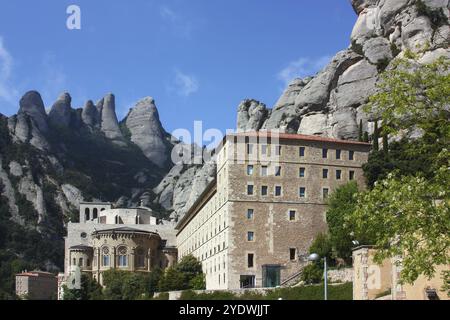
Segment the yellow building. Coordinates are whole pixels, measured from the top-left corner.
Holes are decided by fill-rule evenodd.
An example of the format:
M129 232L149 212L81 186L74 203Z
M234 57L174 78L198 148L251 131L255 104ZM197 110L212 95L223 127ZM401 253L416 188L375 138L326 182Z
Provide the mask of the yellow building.
M353 284L353 300L372 300L381 298L393 300L449 300L448 293L441 290L444 284L444 280L441 273L446 270L450 270L450 266L437 266L435 276L431 279L421 276L412 284L401 284L399 280L401 269L401 259L385 259L381 265L376 264L373 259L377 251L370 246L362 246L354 249L353 254L354 281Z

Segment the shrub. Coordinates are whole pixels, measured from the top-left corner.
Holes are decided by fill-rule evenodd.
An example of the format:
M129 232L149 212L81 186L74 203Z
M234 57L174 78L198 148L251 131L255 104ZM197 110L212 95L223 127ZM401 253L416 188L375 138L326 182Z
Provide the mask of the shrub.
M301 280L303 281L307 284L313 284L320 283L323 279L323 273L324 271L319 263L312 263L304 268L301 276Z

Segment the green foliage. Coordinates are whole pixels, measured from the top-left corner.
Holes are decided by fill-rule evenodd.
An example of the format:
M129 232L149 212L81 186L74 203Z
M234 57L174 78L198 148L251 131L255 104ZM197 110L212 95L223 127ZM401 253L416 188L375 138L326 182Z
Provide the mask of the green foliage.
M204 275L202 270L202 266L201 262L196 259L193 255L188 255L183 257L181 261L175 266L167 269L164 274L161 278L159 282L159 291L172 291L192 289L204 289L205 285Z
M205 275L203 274L199 274L192 278L189 283L189 287L193 289L194 290L202 290L206 289L206 282Z
M358 137L358 141L361 142L363 141L363 122L361 118L359 125Z
M157 269L149 273L135 273L111 269L103 273L103 283L105 287L103 291L103 296L105 300L139 300L151 298L156 290L156 282L157 284L161 275L161 270Z
M324 278L323 276L324 272L321 262L313 262L305 267L302 272L301 279L301 281L303 281L307 284L316 284L322 282Z
M328 262L332 260L332 245L329 237L328 234L318 234L309 249L309 254L315 253L319 255L321 258L326 257Z
M385 180L377 182L373 190L362 194L358 197L356 211L346 217L346 221L354 223L355 229L355 234L364 236L371 235L375 240L375 245L379 249L376 256L376 261L380 263L383 259L398 256L403 256L401 279L407 282L413 282L422 274L428 277L434 276L436 265L450 265L450 202L449 194L450 176L448 168L450 166L450 162L438 171L434 179L428 180L420 176L398 176L390 173ZM450 160L448 151L445 151L443 156Z
M65 285L63 289L64 293L63 299L66 300L103 300L102 288L96 281L86 274L82 274L81 279L81 290L69 289Z
M367 131L365 131L363 137L363 142L364 142L368 143L369 141L369 135Z
M279 300L280 298L284 300L324 300L324 285L315 285L313 286L306 286L287 288L280 288L268 291L266 294L259 293L252 291L248 291L241 295L238 295L231 292L223 291L219 291L208 293L196 293L193 291L184 291L179 299L182 300L229 300ZM334 285L328 286L328 296L329 300L352 300L353 296L353 291L352 282L340 285Z
M328 209L326 213L326 217L329 230L329 240L332 245L334 254L338 258L344 259L347 263L351 263L352 248L353 246L352 241L356 239L352 235L352 224L345 221L345 217L353 212L356 206L355 197L358 193L358 186L356 182L353 181L336 189L330 196L328 200ZM368 239L359 239L363 245Z
M373 141L373 149L375 152L379 151L379 134L378 121L375 121L374 126L374 131L372 139Z
M163 293L159 293L157 297L154 297L150 299L152 300L169 300L169 293L167 292L161 292Z
M450 64L449 60L443 57L430 64L420 64L415 61L406 59L397 59L393 64L393 68L382 74L378 87L378 93L372 96L365 110L383 121L383 133L392 134L411 132L418 129L435 138L449 136L449 112L447 107L450 100L450 72L448 72Z
M375 257L377 262L398 256L402 257L401 281L411 283L421 275L431 278L435 275L436 265L450 265L450 199L449 195L450 175L450 154L447 148L450 144L450 113L447 108L450 97L450 63L448 59L441 58L430 64L417 64L418 55L406 52L407 59L398 59L392 69L383 74L378 93L371 97L368 111L378 117L383 122L383 134L408 135L414 132L420 132L421 137L417 139L404 139L399 143L391 144L388 153L374 153L364 168L367 177L373 189L358 195L355 212L346 215L345 220L353 225L356 237L370 237L378 250Z
M163 276L158 283L159 291L171 291L184 290L189 289L189 287L186 283L186 279L185 275L179 272L176 268L172 267L171 267L167 269L166 270Z

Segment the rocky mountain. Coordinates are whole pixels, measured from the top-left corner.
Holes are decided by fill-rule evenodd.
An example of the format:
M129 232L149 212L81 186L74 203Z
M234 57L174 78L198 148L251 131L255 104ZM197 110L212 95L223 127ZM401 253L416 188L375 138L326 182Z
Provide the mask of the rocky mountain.
M48 114L39 93L31 90L21 98L17 115L9 117L0 116L0 281L15 272L33 265L50 271L62 268L63 238L68 220L77 221L78 202L94 200L110 201L119 206L134 206L143 203L161 213L161 218L176 220L184 214L215 176L215 163L195 164L171 162L171 154L186 147L164 130L153 98L147 97L137 102L122 122L117 119L114 94L108 94L96 103L90 100L81 108L73 108L70 93L63 93L52 106ZM407 51L420 52L424 63L443 55L450 57L449 0L352 0L352 5L358 18L352 33L349 47L335 55L330 63L316 75L303 79L294 79L274 106L270 108L256 100L245 100L238 106L237 129L242 131L277 129L291 133L320 135L345 139L357 139L361 120L365 131L372 132L372 118L363 112L363 107L371 94L377 91L376 85L382 71L389 67L394 59L405 55ZM6 286L13 285L6 281Z
M238 108L237 128L242 131L255 130L278 129L285 132L326 136L344 139L357 139L360 121L363 123L363 130L372 133L373 129L372 119L363 112L363 108L372 94L376 92L376 86L380 73L391 65L394 58L403 56L407 50L423 54L422 61L428 62L440 56L450 57L450 52L448 48L450 36L449 17L449 0L352 0L351 3L358 18L351 35L351 43L348 48L336 54L328 65L314 77L293 80L273 108L269 110L263 103L253 100L244 100Z

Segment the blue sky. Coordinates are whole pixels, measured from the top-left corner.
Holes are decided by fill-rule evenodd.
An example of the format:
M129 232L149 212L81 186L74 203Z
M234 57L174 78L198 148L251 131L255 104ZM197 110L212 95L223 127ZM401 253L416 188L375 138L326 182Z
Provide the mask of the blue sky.
M118 117L123 118L131 106L142 97L149 96L155 98L162 122L168 133L180 127L192 130L194 120L201 120L205 129L216 128L223 132L229 128L235 128L236 112L239 102L246 98L254 98L272 107L291 78L315 73L338 51L349 46L349 37L356 18L349 0L186 0L70 0L38 0L0 0L0 112L9 116L17 112L19 99L27 90L36 89L42 94L46 107L50 107L59 94L65 90L71 93L74 107L81 107L88 98L96 101L110 91L116 95ZM66 9L71 3L81 7L81 30L68 30Z

